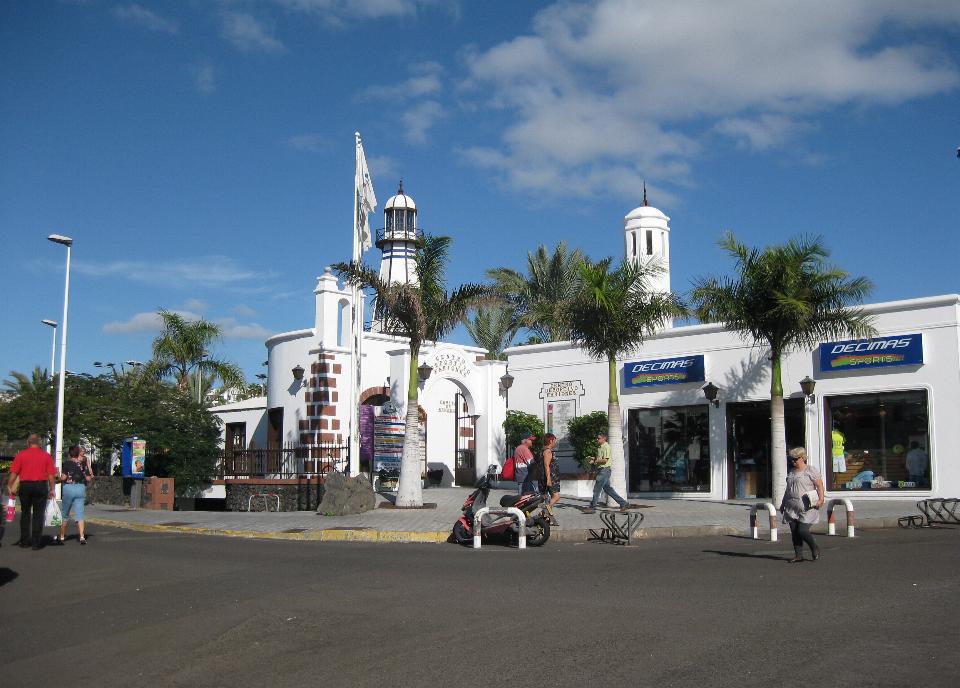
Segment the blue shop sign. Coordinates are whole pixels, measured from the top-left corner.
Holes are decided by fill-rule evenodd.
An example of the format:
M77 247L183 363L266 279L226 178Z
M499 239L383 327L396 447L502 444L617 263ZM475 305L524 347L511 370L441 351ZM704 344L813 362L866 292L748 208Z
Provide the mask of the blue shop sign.
M822 343L820 347L820 371L826 372L864 368L869 368L923 364L923 355L922 334L917 333L878 338Z
M638 388L657 385L676 384L691 382L701 382L705 380L703 355L694 355L684 357L625 363L623 370L623 383L625 389Z

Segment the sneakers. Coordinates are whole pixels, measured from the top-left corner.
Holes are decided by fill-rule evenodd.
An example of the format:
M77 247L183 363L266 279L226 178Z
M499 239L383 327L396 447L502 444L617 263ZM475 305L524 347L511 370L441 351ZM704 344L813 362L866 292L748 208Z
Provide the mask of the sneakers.
M87 543L86 539L82 537L80 538L79 539L80 545L86 545Z
M587 507L582 509L581 513L589 515L589 514L593 514L595 513L595 509L590 507Z

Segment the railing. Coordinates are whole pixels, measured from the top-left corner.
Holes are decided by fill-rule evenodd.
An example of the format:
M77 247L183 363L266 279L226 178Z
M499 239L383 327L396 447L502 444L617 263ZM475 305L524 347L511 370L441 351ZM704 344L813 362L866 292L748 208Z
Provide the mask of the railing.
M399 227L395 228L391 227L376 230L376 246L381 249L386 242L395 241L403 241L418 242L423 240L424 234L422 228Z
M281 446L258 449L247 449L227 451L223 452L218 463L218 477L222 479L229 478L271 478L275 479L322 476L334 470L349 474L350 458L349 445L334 445L330 444L306 445L294 443L287 443Z

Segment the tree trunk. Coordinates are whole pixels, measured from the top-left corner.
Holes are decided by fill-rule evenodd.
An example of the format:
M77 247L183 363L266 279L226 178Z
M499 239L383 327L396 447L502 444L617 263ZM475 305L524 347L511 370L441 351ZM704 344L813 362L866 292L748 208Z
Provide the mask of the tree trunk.
M616 371L616 361L613 357L608 360L609 377L608 418L608 439L611 449L611 487L625 499L628 498L621 413L618 394L618 383ZM612 507L613 503L610 498L605 496L608 504Z
M781 358L779 353L772 353L771 368L771 457L772 500L775 507L779 507L783 498L787 471L784 411L784 404L781 375Z
M407 397L406 420L402 459L397 492L396 505L400 507L422 507L422 482L420 466L420 439L418 409L418 351L411 350L410 356L409 380Z

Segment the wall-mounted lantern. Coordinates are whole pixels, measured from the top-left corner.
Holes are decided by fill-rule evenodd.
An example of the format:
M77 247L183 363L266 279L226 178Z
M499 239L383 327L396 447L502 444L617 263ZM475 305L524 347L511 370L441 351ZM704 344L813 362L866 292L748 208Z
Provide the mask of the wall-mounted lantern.
M708 382L702 389L704 395L707 401L715 407L719 407L719 403L718 394L721 389L711 382Z
M806 403L811 404L815 404L816 402L814 394L816 383L817 382L808 375L803 378L799 383L803 394L806 398Z

